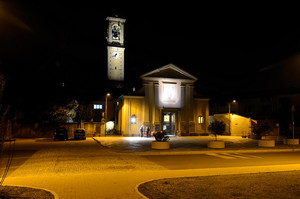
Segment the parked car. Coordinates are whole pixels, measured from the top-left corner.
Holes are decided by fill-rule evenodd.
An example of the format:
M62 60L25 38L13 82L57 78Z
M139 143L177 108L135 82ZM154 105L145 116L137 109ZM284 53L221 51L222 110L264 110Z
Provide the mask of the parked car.
M77 140L79 139L84 140L86 139L86 134L85 129L79 128L75 130L74 135L74 139Z
M61 140L68 140L68 132L66 128L60 127L61 128L57 128L55 131L54 136L54 142L56 139Z

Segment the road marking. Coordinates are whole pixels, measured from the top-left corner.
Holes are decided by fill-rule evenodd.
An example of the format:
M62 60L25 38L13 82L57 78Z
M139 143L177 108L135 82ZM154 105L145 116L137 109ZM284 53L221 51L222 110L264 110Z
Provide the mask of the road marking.
M246 154L232 153L206 153L206 155L214 156L219 158L228 159L245 159L256 158L260 158L262 157L251 155Z
M206 153L206 155L214 156L217 157L225 159L236 159L238 158L223 155L215 153Z
M231 156L237 158L245 159L249 159L251 157L242 156L239 154L233 153L227 154L229 153L220 153L223 155Z
M261 158L263 157L255 156L256 155L242 154L245 156L251 158Z

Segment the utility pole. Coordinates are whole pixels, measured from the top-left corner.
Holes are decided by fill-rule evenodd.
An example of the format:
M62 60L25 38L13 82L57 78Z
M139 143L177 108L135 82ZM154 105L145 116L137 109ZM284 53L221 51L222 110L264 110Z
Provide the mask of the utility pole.
M293 141L292 145L293 151L294 153L294 143L295 139L294 134L294 116L295 108L293 104L291 109L292 115L292 125L293 139L292 143Z
M293 135L293 139L295 139L294 134L294 116L295 108L293 104L291 109L292 115L292 129Z
M231 101L233 102L229 101L229 112L228 110L229 114L229 135L231 135L231 114L230 116L231 112L230 114L231 110L231 106L230 108L231 103L236 103L236 100Z

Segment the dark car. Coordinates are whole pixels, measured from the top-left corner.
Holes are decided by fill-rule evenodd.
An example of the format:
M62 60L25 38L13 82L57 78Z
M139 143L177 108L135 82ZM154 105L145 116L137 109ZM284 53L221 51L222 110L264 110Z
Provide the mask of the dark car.
M54 139L54 140L58 139L59 140L68 140L68 132L66 128L58 128L55 130Z
M86 139L86 134L85 129L79 128L74 132L74 139L77 140L79 139L84 140Z

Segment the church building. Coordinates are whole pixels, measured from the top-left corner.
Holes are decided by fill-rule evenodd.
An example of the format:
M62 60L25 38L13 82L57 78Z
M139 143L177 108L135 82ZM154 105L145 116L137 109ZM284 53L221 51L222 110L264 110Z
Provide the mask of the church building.
M118 133L124 136L140 136L139 128L143 125L144 129L149 126L151 132L163 130L170 135L193 135L208 134L209 117L209 99L195 97L194 86L194 82L197 81L197 78L178 67L172 64L169 64L140 76L143 82L143 88L131 95L122 95L117 101L117 114L115 123L115 127Z
M140 136L140 127L149 127L151 131L158 131L163 130L170 135L199 135L208 133L209 115L209 99L196 97L194 90L194 82L197 81L197 78L178 67L172 64L169 64L140 76L143 82L143 86L141 90L135 92L131 95L124 95L118 98L116 102L115 117L115 129L118 134L125 136ZM107 47L107 72L108 80L115 81L124 81L125 68L124 65L125 58L124 33L124 24L126 20L118 17L107 17L108 24Z

